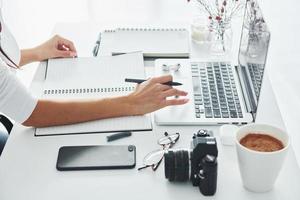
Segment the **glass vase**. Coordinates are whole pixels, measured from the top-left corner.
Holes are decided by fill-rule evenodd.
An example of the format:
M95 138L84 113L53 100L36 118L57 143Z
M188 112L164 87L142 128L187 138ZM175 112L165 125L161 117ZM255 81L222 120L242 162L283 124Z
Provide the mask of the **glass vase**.
M227 27L229 28L220 28L211 30L210 35L210 39L211 43L210 52L212 55L221 55L230 54L232 46L232 31L231 27Z

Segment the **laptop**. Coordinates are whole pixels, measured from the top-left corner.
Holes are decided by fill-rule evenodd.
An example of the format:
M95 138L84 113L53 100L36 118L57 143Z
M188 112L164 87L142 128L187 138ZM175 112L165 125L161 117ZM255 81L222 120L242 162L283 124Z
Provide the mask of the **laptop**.
M259 6L255 0L251 0L246 3L239 49L238 64L235 66L229 62L222 60L215 60L211 61L196 59L159 59L155 61L155 75L172 74L175 81L183 83L183 85L178 88L189 92L189 101L186 105L169 107L157 111L154 115L155 122L159 125L205 125L226 124L230 123L235 124L246 124L255 121L259 99L261 95L261 91L265 69L269 43L270 41L270 33Z

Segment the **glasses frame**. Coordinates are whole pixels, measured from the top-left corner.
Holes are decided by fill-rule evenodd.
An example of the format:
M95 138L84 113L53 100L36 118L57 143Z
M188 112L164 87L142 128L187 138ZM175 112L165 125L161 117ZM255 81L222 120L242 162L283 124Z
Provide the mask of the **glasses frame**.
M162 150L159 149L157 150L152 151L145 156L143 160L144 160L150 155L156 152L160 151L164 151L164 152L169 149L173 147L179 139L181 134L177 133L169 135L166 131L165 134L166 135L158 139L157 143L161 146L162 146ZM161 163L164 157L164 154L162 154L162 155L158 162L150 165L145 165L144 163L144 166L138 168L139 171L143 169L145 169L151 167L151 168L155 172ZM169 143L163 144L159 142L162 140L165 139L169 139ZM170 137L174 135L178 135L177 136L174 140Z

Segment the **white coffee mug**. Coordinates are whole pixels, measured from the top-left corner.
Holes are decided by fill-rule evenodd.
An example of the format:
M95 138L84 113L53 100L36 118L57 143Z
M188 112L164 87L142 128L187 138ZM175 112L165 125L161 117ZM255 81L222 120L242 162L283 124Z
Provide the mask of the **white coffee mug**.
M262 124L251 124L240 127L236 134L236 147L237 153L240 172L243 184L245 188L251 191L256 192L266 192L272 189L278 175L281 169L287 153L290 143L288 134L284 131L280 129L273 126ZM240 140L244 137L250 133L256 133L269 135L279 140L284 144L284 148L280 150L271 152L262 152L249 149L240 144Z

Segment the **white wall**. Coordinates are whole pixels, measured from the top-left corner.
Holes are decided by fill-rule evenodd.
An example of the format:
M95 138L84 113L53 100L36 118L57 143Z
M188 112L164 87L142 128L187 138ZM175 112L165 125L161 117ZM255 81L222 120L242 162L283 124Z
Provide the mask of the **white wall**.
M87 7L87 0L2 0L2 11L4 20L14 35L18 43L21 48L27 48L32 47L46 40L51 36L51 32L57 22L69 22L86 21L88 20ZM27 87L30 83L36 69L37 63L31 64L18 72L18 76Z
M107 21L111 23L127 21L131 21L138 24L149 20L149 16L153 16L149 12L154 13L153 12L157 13L155 21L160 24L162 18L166 16L171 20L166 23L178 22L187 23L182 21L185 17L183 16L187 8L187 0L2 0L2 12L6 23L14 35L18 43L21 48L27 48L32 47L46 40L51 36L51 32L57 22L71 22L92 21L96 22L103 21ZM27 66L18 72L18 76L27 87L29 85L33 77L37 64L35 63ZM179 11L171 8L166 12L164 8L170 4L179 4L183 8ZM114 17L106 18L102 16L112 16ZM154 21L152 17L149 21Z
M43 41L49 37L52 30L56 22L65 22L84 21L88 20L86 0L3 0L3 16L18 42L21 47L29 47Z

